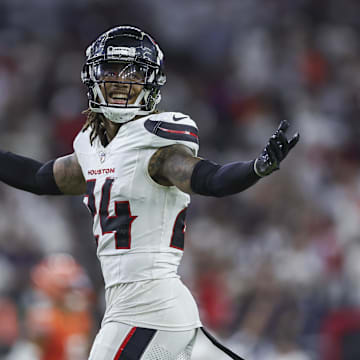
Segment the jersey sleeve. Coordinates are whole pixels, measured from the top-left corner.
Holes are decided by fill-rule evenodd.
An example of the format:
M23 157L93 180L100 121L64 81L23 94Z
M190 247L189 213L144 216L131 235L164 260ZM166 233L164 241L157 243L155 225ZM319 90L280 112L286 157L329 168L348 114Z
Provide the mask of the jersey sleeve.
M80 131L75 138L73 142L73 149L75 153L75 154L84 153L88 152L88 148L90 143L89 138L90 130L88 129L84 131L80 130Z
M73 141L73 149L75 153L79 152L79 148L81 147L82 137L82 135L81 130L77 135Z
M158 148L168 146L175 144L182 144L190 148L196 157L199 149L199 138L197 125L189 116L178 112L166 112L164 113L160 113L145 120L144 127L149 135L149 147L154 148Z

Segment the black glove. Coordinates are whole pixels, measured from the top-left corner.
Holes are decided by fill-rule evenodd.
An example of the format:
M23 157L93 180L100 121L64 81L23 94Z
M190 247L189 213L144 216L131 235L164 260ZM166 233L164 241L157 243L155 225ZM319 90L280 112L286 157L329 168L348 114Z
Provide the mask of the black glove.
M280 168L280 162L286 157L289 152L297 143L300 137L299 133L296 133L289 141L285 134L289 126L288 120L282 120L276 132L272 135L263 151L259 157L255 160L254 165L254 171L258 176L263 177L268 175Z

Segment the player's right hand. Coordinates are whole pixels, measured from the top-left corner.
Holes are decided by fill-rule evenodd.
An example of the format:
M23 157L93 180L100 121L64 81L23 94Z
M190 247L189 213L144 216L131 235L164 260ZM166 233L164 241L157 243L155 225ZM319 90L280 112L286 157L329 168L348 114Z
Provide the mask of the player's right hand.
M285 134L289 126L288 120L282 120L277 130L271 137L268 142L266 146L260 155L255 161L254 166L254 171L258 176L263 177L268 175L280 168L280 162L286 157L289 152L298 142L300 137L299 133L296 133L289 141Z

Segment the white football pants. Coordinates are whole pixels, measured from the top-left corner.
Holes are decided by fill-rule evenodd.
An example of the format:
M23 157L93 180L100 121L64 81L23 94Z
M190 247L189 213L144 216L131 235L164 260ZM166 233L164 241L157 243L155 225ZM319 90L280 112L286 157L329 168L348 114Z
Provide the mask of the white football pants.
M190 360L197 333L197 329L185 331L167 331L157 330L135 327L121 323L109 322L101 328L96 337L90 353L89 360L185 360Z

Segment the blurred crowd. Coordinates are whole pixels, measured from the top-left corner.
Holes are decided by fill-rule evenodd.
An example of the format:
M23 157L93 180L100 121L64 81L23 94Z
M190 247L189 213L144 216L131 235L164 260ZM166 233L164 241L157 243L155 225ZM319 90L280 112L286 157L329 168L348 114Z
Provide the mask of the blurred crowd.
M300 142L278 171L242 194L220 199L193 196L187 219L186 249L180 272L199 304L203 322L210 330L248 360L356 360L360 358L360 144L360 2L356 0L240 0L185 1L141 0L124 1L76 0L0 0L0 147L43 161L72 152L72 141L84 122L82 111L87 108L86 90L80 80L85 48L102 32L118 24L133 24L152 34L164 51L167 80L160 109L188 113L198 124L200 131L200 156L222 163L256 158L282 118L292 123L288 133L301 132ZM46 347L57 332L62 334L62 351L61 360L82 360L99 326L104 308L102 279L91 232L91 219L80 197L38 197L0 184L0 359L40 360L55 359ZM69 261L74 268L76 281L58 284L62 297L52 293L35 275L40 269L62 279L67 277L57 268ZM214 352L211 344L200 338L194 352L194 360L212 359ZM68 322L83 324L80 329L66 328Z

